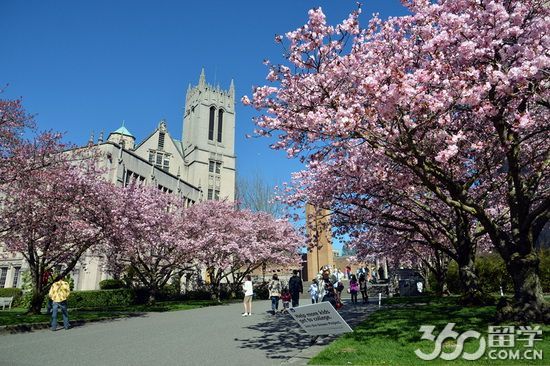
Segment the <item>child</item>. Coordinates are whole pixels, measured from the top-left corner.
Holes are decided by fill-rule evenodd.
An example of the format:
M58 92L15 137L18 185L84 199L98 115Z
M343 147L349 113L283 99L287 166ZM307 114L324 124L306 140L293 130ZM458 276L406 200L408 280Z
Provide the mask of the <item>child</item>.
M351 296L351 301L353 304L357 304L357 295L360 289L359 284L355 275L351 275L350 283L349 284L349 288Z
M310 293L312 304L314 304L318 302L319 293L318 282L315 278L309 288L308 292Z
M291 296L290 292L289 292L288 288L285 287L281 295L281 299L283 304L283 310L282 308L281 312L287 312L290 306Z

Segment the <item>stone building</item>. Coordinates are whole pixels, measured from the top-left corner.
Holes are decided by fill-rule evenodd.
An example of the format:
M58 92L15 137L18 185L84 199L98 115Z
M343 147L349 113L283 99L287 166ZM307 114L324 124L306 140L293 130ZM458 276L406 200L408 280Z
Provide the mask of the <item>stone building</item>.
M168 193L178 195L189 206L199 201L211 199L226 199L233 202L235 194L236 157L235 152L235 91L233 81L227 91L206 83L204 69L199 76L198 86L188 86L183 119L183 132L181 141L176 139L169 133L167 121L161 120L154 131L137 145L135 137L124 124L116 130L110 133L106 140L100 135L98 141L90 140L89 144L97 147L102 152L100 164L105 168L104 179L116 185L125 186L134 181L154 186ZM99 282L109 276L101 268L101 258L89 255L83 257L72 273L76 290L86 290L97 289ZM21 287L22 283L21 275L25 271L26 263L19 253L2 253L3 248L0 244L0 287Z

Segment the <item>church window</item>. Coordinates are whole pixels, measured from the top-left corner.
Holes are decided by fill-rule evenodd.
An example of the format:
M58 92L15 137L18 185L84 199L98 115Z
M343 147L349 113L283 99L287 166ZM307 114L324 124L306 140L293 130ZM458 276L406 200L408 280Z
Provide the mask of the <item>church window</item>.
M218 115L218 126L217 137L217 141L221 143L222 141L222 135L223 119L223 115L224 111L220 109Z
M166 134L161 132L160 134L159 132L158 145L158 150L164 150L165 135Z
M150 151L149 154L149 162L150 164L154 164L155 158L155 153L152 151Z
M162 167L163 155L161 153L157 153L156 160L156 165L160 167L161 165Z
M167 172L169 171L169 160L167 155L166 157L165 155L163 164L162 169Z
M4 288L5 286L6 279L7 275L8 268L7 267L3 267L1 268L0 269L0 288Z
M136 183L134 184L140 185L144 184L146 178L130 170L126 170L125 175L124 181L124 185L125 187L130 185L131 184Z
M14 273L13 277L12 286L14 288L18 287L19 283L19 279L21 271L21 267L14 267Z
M215 111L215 107L212 106L210 109L209 124L208 139L212 141L214 140L214 127Z
M219 190L215 190L214 193L214 200L219 200L220 198L220 192Z
M208 189L208 194L207 198L208 200L212 200L213 198L213 189L209 188L211 189Z
M221 162L212 160L209 160L209 172L212 173L220 174L221 172Z

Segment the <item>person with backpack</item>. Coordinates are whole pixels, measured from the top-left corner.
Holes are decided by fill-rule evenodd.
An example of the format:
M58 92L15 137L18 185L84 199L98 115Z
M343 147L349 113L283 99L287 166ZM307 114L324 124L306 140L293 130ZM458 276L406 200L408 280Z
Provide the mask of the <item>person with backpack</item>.
M269 284L268 287L269 293L272 303L272 312L274 316L276 314L278 310L279 300L280 299L282 286L277 274L273 274L272 279Z
M357 304L357 295L359 291L359 284L355 275L353 274L352 273L349 285L349 288L351 296L351 301L353 304Z
M301 278L298 275L299 271L294 269L293 274L293 275L290 279L288 285L289 289L292 299L292 307L296 307L299 306L299 297L302 292L303 294L303 286Z

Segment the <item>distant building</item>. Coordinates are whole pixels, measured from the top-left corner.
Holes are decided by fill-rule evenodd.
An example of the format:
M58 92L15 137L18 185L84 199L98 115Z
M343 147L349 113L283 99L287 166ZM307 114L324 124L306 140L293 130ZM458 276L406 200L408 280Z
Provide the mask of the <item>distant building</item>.
M119 186L127 186L132 180L156 187L168 193L178 195L188 207L199 201L226 199L234 202L235 196L236 158L235 153L235 93L233 81L227 91L206 83L204 70L202 70L197 86L188 86L183 119L183 133L181 141L173 138L169 132L167 122L161 119L154 131L137 145L135 137L124 124L110 134L105 142L101 133L98 141L91 140L89 144L99 148L103 157L101 163L106 169L104 176L107 181ZM109 276L101 269L101 258L94 256L84 256L72 273L76 290L86 290L97 289L99 282ZM27 268L22 255L15 253L7 253L0 260L0 287L22 287L21 274Z

